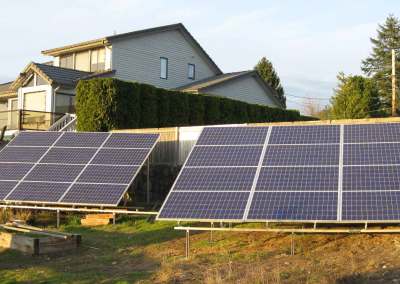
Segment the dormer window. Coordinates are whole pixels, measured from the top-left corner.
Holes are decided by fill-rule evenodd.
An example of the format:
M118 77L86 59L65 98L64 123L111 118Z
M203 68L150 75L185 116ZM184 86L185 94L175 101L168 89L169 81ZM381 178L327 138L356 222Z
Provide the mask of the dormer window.
M65 55L61 55L60 58L60 67L74 69L74 58L73 54L67 54Z
M90 71L93 72L101 71L105 70L105 49L103 48L99 48L101 49L96 49L91 51L91 66Z
M168 58L162 57L160 59L160 78L163 79L167 79L168 77Z
M193 64L189 63L188 66L188 79L194 80L195 78L195 64Z

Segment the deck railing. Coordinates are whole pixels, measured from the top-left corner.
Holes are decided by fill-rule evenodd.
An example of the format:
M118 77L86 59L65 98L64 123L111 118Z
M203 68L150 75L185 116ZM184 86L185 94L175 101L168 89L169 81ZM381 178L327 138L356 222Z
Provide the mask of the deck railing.
M43 131L47 130L57 121L65 115L62 113L56 113L46 112L27 110L15 110L11 111L0 111L0 128L7 126L7 130L32 130Z

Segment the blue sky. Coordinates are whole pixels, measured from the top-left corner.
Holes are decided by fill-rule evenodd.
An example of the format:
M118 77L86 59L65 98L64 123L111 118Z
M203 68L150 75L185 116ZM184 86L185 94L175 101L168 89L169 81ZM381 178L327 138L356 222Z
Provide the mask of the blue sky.
M310 0L274 1L180 1L120 0L50 1L46 0L26 1L19 0L3 2L0 26L3 42L0 46L1 61L0 74L0 82L12 80L31 61L47 61L48 57L41 56L39 51L63 45L113 34L161 25L182 22L212 57L224 72L251 69L261 57L265 56L272 61L280 76L288 97L288 107L302 109L306 100L294 96L323 98L315 101L322 105L327 103L336 84L336 76L339 71L355 74L360 74L360 61L370 53L371 47L368 37L375 36L377 25L383 22L390 12L400 18L400 0L362 1L314 1Z

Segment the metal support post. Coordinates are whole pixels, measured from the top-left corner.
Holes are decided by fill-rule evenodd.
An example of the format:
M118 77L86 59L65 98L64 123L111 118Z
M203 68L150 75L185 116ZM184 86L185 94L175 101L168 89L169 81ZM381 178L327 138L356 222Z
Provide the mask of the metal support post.
M60 210L55 211L57 212L56 216L57 214L57 222L56 227L59 228L60 226Z
M113 219L112 217L113 221L113 225L117 224L116 223L116 213L113 213Z
M186 240L185 253L185 257L188 261L190 254L190 231L188 230L186 230Z
M150 170L150 163L148 158L146 163L147 165L146 184L146 198L147 204L149 204L151 199L150 192L150 176L149 178Z
M210 238L210 243L213 243L213 230L212 229L214 228L214 224L212 221L211 223Z
M295 253L295 249L294 238L294 234L292 231L291 238L291 255L293 256Z

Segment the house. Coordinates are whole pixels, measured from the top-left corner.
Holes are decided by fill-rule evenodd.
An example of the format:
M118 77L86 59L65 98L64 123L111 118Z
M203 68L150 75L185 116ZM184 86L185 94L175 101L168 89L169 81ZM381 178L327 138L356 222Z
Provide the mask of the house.
M181 23L115 35L42 51L42 54L52 57L52 61L44 64L30 62L13 82L0 85L0 123L7 121L9 128L25 128L40 125L39 129L48 127L57 120L59 115L74 112L75 98L75 87L79 80L95 77L114 77L122 80L135 81L149 84L162 88L179 90L194 93L205 93L240 100L246 102L277 107L281 107L273 89L268 86L255 71L248 71L229 73L224 74L212 59Z

